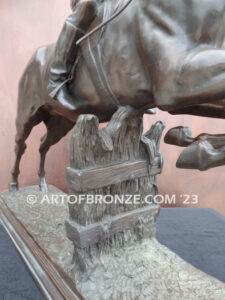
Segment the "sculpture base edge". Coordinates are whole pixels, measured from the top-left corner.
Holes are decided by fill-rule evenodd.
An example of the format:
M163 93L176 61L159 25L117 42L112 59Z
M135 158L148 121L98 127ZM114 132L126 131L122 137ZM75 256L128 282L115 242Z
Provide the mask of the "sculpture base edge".
M53 205L46 200L56 195L67 196L66 194L54 187L50 186L48 195L41 193L37 186L24 188L15 193L4 192L0 194L0 216L2 223L32 275L40 290L46 299L117 299L120 292L122 297L132 299L168 299L202 299L223 299L225 295L225 284L198 270L183 260L177 255L158 242L155 237L143 239L142 242L134 242L131 246L127 244L124 248L112 249L112 253L103 253L99 259L99 264L95 271L86 278L81 279L81 283L76 286L74 274L76 266L73 260L73 245L66 236L64 222L68 215L68 208L66 203L62 205ZM36 203L28 203L28 195L39 197ZM41 205L37 202L46 197ZM100 298L104 296L109 298Z

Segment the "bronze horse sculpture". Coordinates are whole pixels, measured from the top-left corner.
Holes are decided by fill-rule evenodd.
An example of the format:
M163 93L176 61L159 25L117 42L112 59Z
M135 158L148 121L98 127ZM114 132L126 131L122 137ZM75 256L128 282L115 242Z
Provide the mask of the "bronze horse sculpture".
M80 114L96 114L101 122L109 121L111 117L118 107L128 105L139 111L143 112L147 109L156 107L174 114L188 113L203 116L225 118L225 113L223 100L225 95L225 49L224 45L225 33L225 0L133 0L123 13L105 27L80 44L79 59L75 62L74 77L70 84L74 94L73 98L76 103L76 110L68 111L48 96L46 88L48 81L49 71L54 55L55 44L39 48L32 57L19 83L18 111L16 125L17 129L16 140L16 159L12 174L11 190L18 189L19 164L26 147L25 141L33 128L41 122L45 123L48 133L41 139L40 152L41 159L39 172L41 189L45 190L47 186L45 180L44 164L46 155L50 147L55 144L71 130ZM97 17L92 25L93 29L106 17L114 11L117 1L106 1L101 4ZM220 158L213 157L213 166L225 164L225 136L220 137ZM179 137L172 133L167 136L167 142L179 145ZM183 160L192 159L189 154ZM191 140L186 146L195 142Z

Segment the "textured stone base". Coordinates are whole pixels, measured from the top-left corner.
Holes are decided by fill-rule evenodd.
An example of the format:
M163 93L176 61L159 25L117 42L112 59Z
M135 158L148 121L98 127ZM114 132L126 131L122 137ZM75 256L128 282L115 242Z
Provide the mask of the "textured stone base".
M54 195L66 196L63 192L54 187L50 186L48 195L40 192L38 186L33 186L20 189L18 192L7 192L0 193L0 220L9 235L22 259L28 268L33 278L37 284L45 299L55 299L60 300L66 299L70 300L79 299L83 299L76 289L75 284L71 279L73 275L74 266L73 265L73 244L67 239L64 225L65 221L68 217L68 204L52 204L47 199L53 199Z
M154 238L150 240L145 240L141 243L136 243L135 248L134 245L113 251L113 256L106 253L94 261L95 268L91 268L92 272L85 278L81 278L77 285L78 289L86 300L112 299L115 300L121 299L134 300L157 300L181 300L195 300L199 299L210 300L220 300L225 299L225 284L195 268L186 262L177 255L161 244Z
M52 258L54 263L56 263L64 270L67 275L71 275L71 264L73 253L73 246L71 241L66 236L64 223L69 216L67 203L58 202L58 204L50 203L54 195L67 195L53 186L49 186L49 193L45 194L40 191L38 186L32 186L30 187L22 188L17 192L4 192L0 194L0 196L4 201L10 210L23 225L38 245Z
M57 295L56 299L80 299L79 295L76 291L75 286L86 300L112 299L116 300L121 299L133 300L142 299L169 299L173 300L180 299L191 299L220 300L225 299L225 284L203 273L184 261L178 256L162 245L155 238L145 239L141 242L132 242L123 247L116 245L111 247L107 246L99 252L90 253L91 258L89 268L84 274L80 273L73 259L73 245L66 237L64 223L68 216L68 208L67 203L52 204L47 201L53 195L66 195L52 186L46 199L41 205L44 194L39 191L37 187L26 187L15 193L4 192L0 194L0 215L4 224L20 253L26 255L27 249L33 254L40 265L40 279L44 285L51 286L46 284L47 279L51 282L57 281L56 289L68 293L66 298L58 296L56 292L52 295ZM41 250L47 256L47 263L42 263L43 257ZM74 285L74 295L69 287L67 291L67 282L69 286ZM27 267L35 269L32 259ZM32 248L29 238L37 246ZM34 196L32 201L27 199L30 194ZM43 276L44 272L49 272L48 278ZM20 238L24 241L23 245L18 242Z

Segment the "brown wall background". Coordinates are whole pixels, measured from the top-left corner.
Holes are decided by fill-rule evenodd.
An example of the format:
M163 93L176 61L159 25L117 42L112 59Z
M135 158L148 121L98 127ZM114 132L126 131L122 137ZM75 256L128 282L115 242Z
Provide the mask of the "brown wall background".
M65 1L57 0L0 0L0 7L0 122L0 191L7 189L14 158L14 150L15 124L17 100L17 89L18 81L28 61L33 53L39 46L56 41L58 35L65 19L70 11L69 0ZM190 194L196 194L199 198L199 204L194 206L213 208L225 215L225 167L220 167L204 172L189 170L182 170L176 169L175 164L181 149L161 143L161 151L165 159L165 164L163 174L159 176L158 181L160 193L165 194L176 194L177 200L176 206L183 206L183 200L179 195ZM165 121L167 125L166 130L172 127L181 125L186 126L190 126L194 136L203 132L214 133L224 133L224 120L218 120L205 118L186 116L172 116L164 112L157 111L157 116L145 116L145 130L149 129L152 123L160 119ZM53 184L66 191L65 180L65 169L69 162L69 135L58 144L50 149L46 162L47 179L49 184ZM45 127L41 125L35 128L27 141L28 149L22 161L21 167L20 186L38 184L37 172L39 160L38 150L40 137L45 134Z

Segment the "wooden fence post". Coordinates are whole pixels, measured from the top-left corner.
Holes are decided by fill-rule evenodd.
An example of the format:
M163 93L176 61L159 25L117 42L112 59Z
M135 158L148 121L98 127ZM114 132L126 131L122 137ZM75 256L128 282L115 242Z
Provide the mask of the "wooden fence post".
M71 197L69 203L70 219L66 221L67 236L73 241L77 254L82 250L86 251L90 247L102 247L106 244L115 243L123 244L131 239L140 239L155 236L155 219L159 212L159 206L154 203L154 196L158 194L156 183L156 175L162 172L163 159L159 152L159 145L164 126L163 122L156 122L147 133L143 135L143 117L130 107L121 107L113 116L108 125L100 131L98 119L93 115L80 115L71 139L71 147L70 166L67 170L67 183ZM83 255L77 255L83 258L78 264L84 266Z

